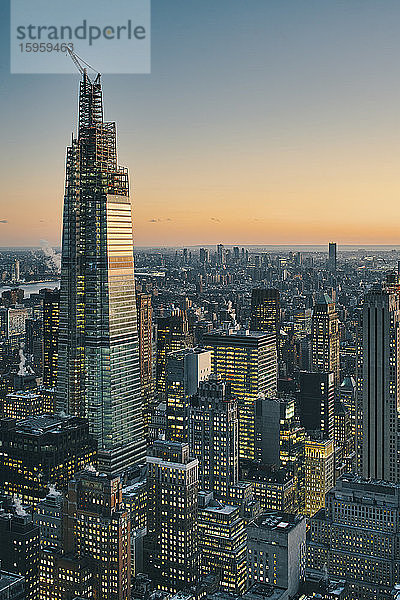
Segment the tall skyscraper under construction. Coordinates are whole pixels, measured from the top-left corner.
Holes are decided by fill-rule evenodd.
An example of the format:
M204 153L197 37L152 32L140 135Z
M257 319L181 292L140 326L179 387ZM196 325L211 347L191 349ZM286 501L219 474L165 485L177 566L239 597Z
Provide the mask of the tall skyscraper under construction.
M127 168L117 166L116 123L104 121L100 73L93 81L82 68L79 99L78 133L67 150L63 226L58 377L57 382L57 407L69 414L88 417L91 434L97 438L99 450L99 470L108 473L116 473L143 459L145 452L143 428L134 275L132 219Z

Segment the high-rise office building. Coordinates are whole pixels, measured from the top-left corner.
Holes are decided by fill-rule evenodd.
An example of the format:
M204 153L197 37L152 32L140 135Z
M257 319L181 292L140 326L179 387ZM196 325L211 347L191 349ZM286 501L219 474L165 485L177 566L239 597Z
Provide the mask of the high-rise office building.
M199 497L199 507L198 524L200 559L200 575L205 576L216 573L219 577L219 586L222 591L241 594L245 591L247 579L246 572L246 542L247 538L244 520L240 517L240 506L230 506L214 500L211 493L200 492Z
M153 406L155 389L153 361L153 341L152 337L153 333L152 314L153 314L151 298L151 294L145 294L141 293L136 295L138 325L139 345L139 355L142 399L144 423L147 432Z
M275 335L276 339L278 339L280 328L280 295L278 289L272 289L256 288L252 290L251 303L251 310L250 329L253 331L260 331L272 333Z
M43 400L41 395L35 391L28 390L26 391L17 391L6 395L3 401L0 400L1 413L2 417L7 418L20 420L25 419L31 416L37 416L43 413Z
M319 372L333 372L335 388L340 385L340 370L339 351L340 347L339 334L338 315L336 311L334 303L328 294L324 294L318 298L314 307L312 317L312 370Z
M58 290L45 290L43 300L43 384L45 388L55 388L57 383L58 353L59 317L60 294Z
M0 311L0 334L3 340L7 340L8 343L11 349L15 350L20 348L25 342L25 321L31 317L31 311L27 308L19 306L13 306L15 307L3 308Z
M196 393L200 382L208 378L211 373L211 352L200 348L193 348L191 349L179 350L168 355L167 362L166 384L167 388L166 410L167 426L167 438L172 441L188 442L189 430L189 398Z
M379 287L371 290L365 295L360 328L361 339L359 345L358 369L357 378L359 382L357 404L358 404L357 419L359 426L356 432L363 434L357 438L362 464L362 475L367 478L380 479L395 482L400 481L399 454L399 426L398 409L400 405L399 358L400 346L399 332L400 322L400 299L398 293L392 293L387 289Z
M120 478L97 473L94 469L88 469L78 474L70 481L66 501L53 489L39 505L35 519L41 531L40 589L39 600L68 600L74 598L97 598L101 600L131 600L130 517L122 502L122 489Z
M325 506L325 496L334 485L335 464L334 463L334 444L333 440L326 440L310 439L305 441L305 515L312 516Z
M86 470L79 474L69 483L66 507L64 554L73 553L77 559L86 559L93 581L94 597L100 600L130 600L131 580L130 539L130 522L129 515L122 501L122 485L119 477L98 473L94 471Z
M305 430L301 425L295 411L295 399L290 397L274 398L265 398L261 397L257 400L256 411L256 427L257 449L256 459L262 463L278 469L282 466L286 468L293 479L295 484L295 505L300 512L304 505L304 464Z
M237 401L231 397L230 384L212 375L209 379L201 382L197 394L191 398L189 425L189 438L190 452L199 461L199 485L201 490L212 491L215 499L228 502L231 487L237 484L239 476L239 459L238 418Z
M341 474L346 473L354 472L357 470L354 437L351 424L350 415L344 404L339 399L335 403L334 426L335 460L335 480L338 479Z
M148 504L147 535L144 542L144 569L152 578L159 589L175 592L189 587L197 581L199 564L197 521L198 497L198 461L190 456L188 444L159 440L154 443L151 456L147 456L148 476Z
M203 338L204 346L212 351L212 367L214 373L231 384L231 393L238 403L239 413L239 446L240 458L255 459L256 450L255 413L256 401L260 394L267 396L275 396L277 386L277 361L276 340L274 334L270 333L242 331L221 331L206 333Z
M299 516L282 512L268 512L260 515L248 525L247 574L249 585L257 583L271 584L286 589L289 598L294 598L299 589L300 582L304 578L306 554L306 520L303 516Z
M37 504L35 512L33 516L34 523L40 528L40 545L42 550L47 551L63 551L63 523L64 501L63 496L53 485L46 497Z
M221 265L225 264L226 260L226 251L223 244L218 244L217 247L217 262L220 266Z
M313 372L305 372L301 371L299 375L299 384L298 403L301 425L309 432L319 432L326 439L333 439L334 431L334 412L335 396L334 377L333 373Z
M252 485L254 497L259 503L261 510L265 511L272 510L276 510L291 513L297 511L296 500L296 482L289 469L285 467L277 469L252 461L248 461L242 460L240 467L240 477L242 481Z
M330 243L329 244L329 251L328 264L330 269L334 272L336 271L337 263L337 244L332 242Z
M12 266L11 275L11 279L12 283L18 283L20 280L20 263L18 259L14 259Z
M80 83L78 133L67 150L63 228L58 355L57 398L58 408L66 413L89 418L90 433L99 441L99 467L102 472L116 473L142 460L145 454L145 443L143 426L133 256L132 217L127 170L117 164L116 131L115 123L104 122L100 74L92 81L85 71Z
M333 489L328 492L326 499L326 509L319 512L309 521L310 528L307 540L308 567L321 573L324 577L328 576L346 580L350 589L346 598L361 600L385 600L396 597L395 586L399 580L400 514L400 486L389 482L364 479L356 475L345 475L340 478Z
M96 454L97 444L95 439L89 435L87 420L76 417L56 415L42 415L18 421L11 419L0 419L0 441L2 450L0 454L0 488L8 494L18 496L23 502L35 505L47 495L49 484L56 484L59 489L66 489L69 480L86 465L96 463Z
M302 307L295 310L293 314L294 330L296 340L300 341L305 339L311 334L312 324L312 312L310 308L306 308Z
M8 571L22 575L25 579L25 600L37 600L39 596L38 591L38 586L40 542L39 527L33 523L32 517L19 502L13 506L9 502L6 506L3 502L2 510L0 514L0 535L1 539L0 548L0 559L2 568Z
M94 596L95 592L93 575L91 569L89 560L85 557L81 558L77 558L72 555L42 550L41 553L39 573L39 595L36 597L40 600L80 600L97 597L101 598L105 600L113 596ZM113 597L117 599L118 595Z

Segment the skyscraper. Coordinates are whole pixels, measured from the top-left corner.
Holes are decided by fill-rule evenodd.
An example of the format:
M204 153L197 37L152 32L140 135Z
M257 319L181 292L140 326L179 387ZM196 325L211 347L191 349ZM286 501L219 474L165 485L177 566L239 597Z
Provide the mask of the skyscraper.
M184 589L196 582L198 575L198 549L197 526L198 488L198 460L190 457L188 444L159 440L153 445L152 456L147 456L148 472L148 508L147 535L145 539L144 567L159 588L173 592Z
M318 431L325 439L333 439L334 431L334 405L335 401L334 388L334 377L333 373L323 373L305 372L301 371L299 375L299 384L300 390L298 396L298 402L301 424L308 432L314 432Z
M333 440L326 440L310 439L305 441L305 515L312 516L325 506L325 496L334 484L334 444Z
M306 522L305 517L278 511L272 512L262 513L248 525L247 563L248 573L248 584L261 583L268 583L288 590L288 597L292 598L296 597L300 582L304 576L306 553Z
M122 485L119 477L107 476L94 471L86 470L79 474L69 483L66 507L65 522L64 550L67 555L73 553L77 559L86 559L93 579L94 597L100 600L129 600L131 587L130 526L129 514L122 501Z
M116 133L115 123L104 122L100 74L92 81L85 71L80 84L78 133L67 150L63 227L60 307L59 358L58 363L57 398L58 407L67 413L89 418L90 431L99 441L99 469L106 473L118 472L144 458L145 445L143 427L134 275L131 203L129 197L128 171L117 164Z
M337 257L337 244L332 242L330 243L329 244L329 259L328 261L329 267L332 271L336 271Z
M7 500L2 503L0 515L0 534L1 538L0 551L0 557L2 569L23 575L25 579L25 593L24 598L27 600L37 600L38 596L38 575L40 554L39 527L33 523L32 516L28 514L24 508L20 503L13 506Z
M313 309L312 322L312 370L319 372L333 372L334 376L334 383L336 387L340 384L340 366L339 355L340 343L339 338L338 315L336 311L334 303L328 294L323 294L318 299Z
M246 574L246 541L247 535L244 521L240 515L240 507L227 505L214 500L211 493L202 492L199 496L199 523L200 575L206 576L212 573L219 575L220 590L237 594L241 594L245 591L247 579Z
M400 346L399 332L400 322L400 302L399 295L384 288L379 287L368 292L364 300L360 333L362 337L359 346L362 355L358 360L357 412L357 433L362 432L362 439L358 439L359 451L362 458L362 473L365 478L382 479L394 482L399 482L399 456L398 439L399 431L398 408L400 404L399 374Z
M217 247L217 262L220 266L221 265L225 264L226 260L226 254L225 249L223 244L218 244Z
M346 376L342 382L339 391L339 397L341 401L347 410L349 415L351 426L352 435L355 436L356 432L356 383L354 378L350 376Z
M277 384L277 357L275 336L270 333L224 330L204 334L203 342L206 348L212 350L212 364L213 372L231 383L231 392L238 402L239 414L239 450L241 458L254 459L256 452L255 413L256 401L260 394L267 396L272 396L276 394Z
M280 328L280 297L279 290L273 289L256 288L252 290L251 305L251 314L250 329L253 331L261 331L275 334L276 339L278 339Z
M228 502L230 487L237 484L239 476L238 471L239 467L238 450L239 446L238 433L238 417L237 402L231 397L230 384L212 375L208 380L200 382L197 394L191 398L189 425L189 441L191 453L199 462L199 479L200 489L214 492L214 498Z

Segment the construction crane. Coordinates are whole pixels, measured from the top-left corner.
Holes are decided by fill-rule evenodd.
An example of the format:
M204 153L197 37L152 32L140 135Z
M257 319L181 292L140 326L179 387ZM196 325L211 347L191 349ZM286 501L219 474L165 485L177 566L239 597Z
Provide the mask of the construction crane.
M79 71L82 75L86 75L87 77L87 67L93 71L98 73L96 77L95 82L96 83L100 80L101 74L84 60L80 57L68 46L67 47L67 51L72 60ZM82 63L87 66L83 67L81 63Z

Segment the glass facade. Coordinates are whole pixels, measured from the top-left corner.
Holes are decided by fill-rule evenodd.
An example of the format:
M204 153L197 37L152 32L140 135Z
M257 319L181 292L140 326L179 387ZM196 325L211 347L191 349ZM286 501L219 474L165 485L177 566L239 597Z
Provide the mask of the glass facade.
M143 459L145 451L141 397L133 256L132 217L127 169L117 166L115 123L104 123L103 118L102 91L99 76L92 82L85 72L80 85L78 136L67 150L66 183L64 206L60 308L59 365L57 385L57 407L65 412L89 418L90 431L99 441L99 468L106 472L117 472Z

